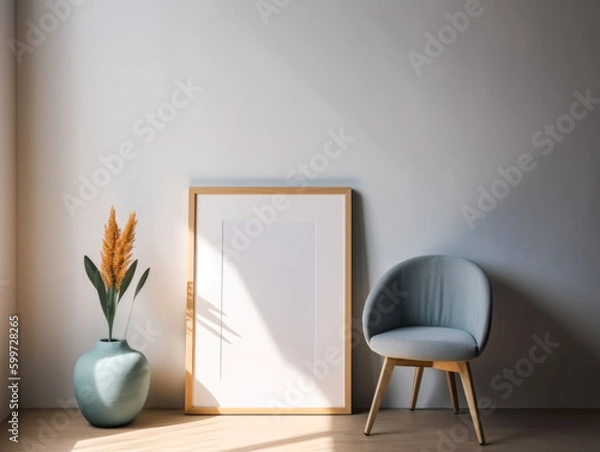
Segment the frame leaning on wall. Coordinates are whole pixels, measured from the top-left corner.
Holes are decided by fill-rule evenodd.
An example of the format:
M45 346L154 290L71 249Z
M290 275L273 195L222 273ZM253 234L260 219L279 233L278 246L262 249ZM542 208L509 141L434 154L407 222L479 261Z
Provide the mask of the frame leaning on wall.
M192 414L350 414L351 407L351 188L235 187L191 187L189 191L189 240L186 333L185 413Z

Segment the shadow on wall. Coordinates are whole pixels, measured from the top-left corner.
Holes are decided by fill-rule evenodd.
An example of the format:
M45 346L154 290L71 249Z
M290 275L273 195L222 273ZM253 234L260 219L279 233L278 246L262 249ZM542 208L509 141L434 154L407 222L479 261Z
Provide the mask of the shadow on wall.
M515 406L510 399L517 393L526 392L518 398L526 398L530 408L600 407L600 393L590 390L600 378L600 362L585 339L585 333L573 331L562 321L543 309L543 306L558 305L544 300L511 283L498 274L490 274L494 297L494 317L489 345L481 359L473 362L479 397L489 397L495 405L505 407Z
M472 361L473 375L480 405L503 408L522 407L522 401L527 400L527 408L597 408L600 404L600 392L591 390L600 378L600 361L593 351L591 345L585 341L585 333L573 331L563 322L546 311L543 307L551 304L516 286L499 275L488 272L491 282L494 300L491 334L486 350L480 357ZM369 407L381 365L380 359L370 351L361 336L362 343L354 351L353 378L365 382L359 386L355 384L354 400L356 408ZM429 401L446 400L450 409L450 404L445 380L442 372L426 369L424 378L436 378L433 390L428 394L422 391L419 398L419 405L427 407ZM365 297L360 291L355 293L355 317L361 312ZM407 403L411 388L409 384L397 391L406 395ZM463 409L466 405L462 389L458 384ZM521 403L511 401L520 399Z
M369 279L368 255L366 237L365 217L366 219L363 197L358 191L353 190L353 232L352 236L353 245L352 310L352 398L353 412L361 411L370 406L371 401L381 366L382 360L370 350L365 340L362 325L362 313L365 301L369 293L371 285Z
M529 288L516 282L514 277L508 277L507 272L491 269L477 243L479 239L466 233L426 250L422 254L447 254L464 256L482 265L490 278L494 302L491 335L485 352L471 364L478 398L490 407L507 408L597 408L600 404L600 392L593 389L600 378L600 361L594 351L596 345L586 332L571 326L568 318L561 318L552 312L552 307L569 306L570 301L563 294L535 291L533 283ZM359 320L371 285L368 279L368 261L364 222L365 214L361 196L355 193L354 210L353 342L353 404L355 413L369 408L372 399L382 360L369 349L364 340ZM425 369L418 407L440 406L450 408L450 401L443 372ZM390 387L388 391L397 404L408 407L413 370L408 367L396 382L402 381L402 387ZM462 407L467 407L462 390L458 384ZM582 309L572 302L572 310ZM402 394L400 399L393 394Z
M494 301L491 335L485 352L471 363L480 406L507 408L512 407L521 407L523 403L515 403L510 400L527 400L527 408L597 408L600 404L600 392L591 390L600 378L600 361L592 350L591 344L585 342L585 334L570 330L565 324L542 308L549 301L540 299L525 290L514 285L499 275L488 272L492 286ZM425 407L430 400L448 400L447 388L441 372L425 369L425 376L435 373L436 383L432 392L420 394L420 404ZM378 375L380 363L364 358L361 352L361 359L354 362L355 373L359 367L362 376ZM364 400L365 393L371 398L376 379L372 379L368 384L363 386L355 399ZM398 391L405 393L407 401L411 390L411 386L407 385ZM467 406L459 384L462 408Z
M566 319L561 319L549 311L548 306L564 306L567 300L552 300L519 286L498 272L486 271L491 281L493 296L493 321L489 341L485 352L471 363L484 429L493 416L496 408L522 407L525 399L528 408L597 408L600 404L600 392L593 389L600 378L600 361L593 351L594 344L586 341L586 332L573 330ZM361 344L354 350L353 373L355 414L370 404L381 365L380 359L371 352L361 336ZM361 314L370 283L361 271L366 272L366 249L361 228L363 218L355 218L355 267L354 318ZM448 391L443 372L426 369L425 374L430 378L435 375L436 380L430 392L420 394L420 406L427 406L430 401L448 400L448 416L454 416L451 411ZM497 437L491 429L487 436L490 444L506 444L530 433L525 430L516 436ZM458 384L461 410L464 414L467 406L462 387ZM410 383L397 390L408 401L411 390ZM397 429L380 433L392 434L402 432L403 427L399 425ZM363 214L361 204L356 201L356 215ZM418 423L419 412L408 415ZM470 437L474 438L472 427L467 423ZM461 254L456 250L446 254ZM360 378L362 385L355 384Z

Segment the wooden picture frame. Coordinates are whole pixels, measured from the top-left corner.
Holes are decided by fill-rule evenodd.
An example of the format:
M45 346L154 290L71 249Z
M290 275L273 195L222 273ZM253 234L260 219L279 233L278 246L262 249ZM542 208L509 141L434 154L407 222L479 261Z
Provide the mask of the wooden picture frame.
M189 191L189 242L186 333L185 413L190 414L350 414L351 410L351 188L233 187L191 187Z

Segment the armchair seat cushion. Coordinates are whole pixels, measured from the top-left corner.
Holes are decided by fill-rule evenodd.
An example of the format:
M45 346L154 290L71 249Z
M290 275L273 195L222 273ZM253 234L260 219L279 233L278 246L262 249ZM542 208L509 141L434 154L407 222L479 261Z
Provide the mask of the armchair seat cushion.
M394 358L427 361L466 361L477 357L477 345L473 335L461 329L441 327L428 327L412 326L393 329L373 336L370 342L370 346L373 351L383 356Z

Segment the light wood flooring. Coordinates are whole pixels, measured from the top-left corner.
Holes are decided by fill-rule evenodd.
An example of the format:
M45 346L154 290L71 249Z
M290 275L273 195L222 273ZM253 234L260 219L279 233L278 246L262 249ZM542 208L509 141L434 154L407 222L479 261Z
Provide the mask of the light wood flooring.
M178 410L144 410L131 425L115 429L100 429L90 426L77 410L21 410L20 417L19 445L9 442L4 422L0 439L0 451L57 452L77 451L96 452L129 451L192 451L213 452L296 451L316 452L321 451L371 451L458 452L462 451L569 452L579 451L592 452L600 451L600 410L499 410L481 417L488 445L482 446L477 444L472 424L465 409L457 416L450 410L380 410L370 437L363 435L367 412L352 415L320 416L307 415L303 416L187 416Z

